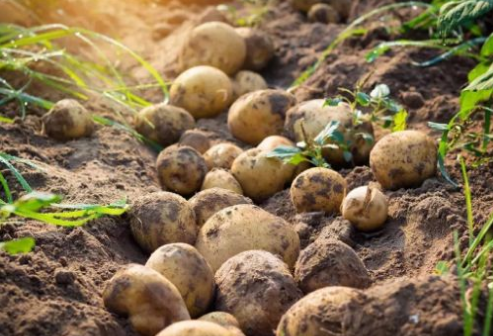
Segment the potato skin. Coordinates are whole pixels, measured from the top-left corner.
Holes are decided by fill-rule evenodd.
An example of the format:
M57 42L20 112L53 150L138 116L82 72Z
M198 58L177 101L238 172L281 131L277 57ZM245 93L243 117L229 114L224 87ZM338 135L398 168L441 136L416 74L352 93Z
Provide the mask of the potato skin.
M343 201L341 208L341 212L343 217L348 220L360 231L372 231L381 228L384 224L388 215L388 203L384 194L376 188L371 186L362 186L350 191Z
M189 69L178 76L170 88L170 103L185 109L196 118L208 118L216 116L229 106L233 98L233 88L231 80L225 73L218 69L208 66L198 66Z
M263 31L248 27L235 28L235 31L243 38L246 44L246 56L244 64L244 69L259 71L266 67L266 66L275 55L275 51L274 44L270 36Z
M227 260L216 273L217 293L215 304L217 309L231 313L237 318L241 328L247 336L270 336L277 326L283 314L297 301L303 296L298 288L286 264L272 253L256 250L243 252Z
M65 141L90 136L94 130L94 123L89 112L78 101L71 99L64 99L59 101L42 117L43 127L43 132L50 137L61 141Z
M315 4L309 9L308 15L309 21L314 22L318 22L326 24L333 23L339 23L341 20L339 13L331 6L326 4Z
M222 169L213 169L207 173L205 177L202 185L201 190L205 190L213 188L220 188L232 191L240 195L243 195L243 191L240 184L230 172L226 170Z
M210 266L198 251L193 246L183 243L165 244L154 251L146 262L145 266L157 271L175 285L184 300L188 310L192 318L198 317L207 311L214 297L215 289L214 274Z
M292 142L292 141L285 137L277 135L274 135L264 138L261 143L257 146L257 148L265 152L270 152L280 146L290 146L292 147L296 145Z
M239 323L235 317L229 313L216 311L217 312L212 312L203 316L198 319L202 321L207 321L215 323L227 329L231 334L231 336L245 336L243 332L241 331Z
M213 215L200 229L195 248L206 258L215 272L227 259L246 250L265 250L281 256L289 266L293 266L299 253L300 243L297 233L281 218L271 214L254 205L238 205L221 210Z
M267 84L261 75L251 71L244 70L237 73L234 78L232 84L233 82L233 88L234 100L236 100L243 95L252 92L260 90L265 90L268 88Z
M204 321L200 321L197 320L193 321L185 321L176 323L170 326L163 330L155 336L233 336L227 329L215 323Z
M352 4L352 0L290 0L291 4L297 9L304 12L308 12L314 5L321 3L329 5L333 7L342 18L347 19L350 15Z
M209 170L215 168L219 168L230 169L233 162L243 151L240 147L230 143L221 143L213 146L202 155L206 163Z
M280 90L269 90L257 91L244 95L237 100L231 107L228 114L228 125L229 129L234 136L240 140L254 146L259 144L265 137L282 133L286 111L295 104L295 99L293 95Z
M375 177L383 188L393 190L404 188L420 186L425 180L436 175L437 159L437 146L434 140L420 131L409 130L392 133L385 136L376 144L370 154L370 166Z
M105 307L112 312L122 315L128 315L133 328L141 335L146 336L153 336L161 330L174 323L180 321L189 320L190 316L187 310L184 302L179 292L174 285L159 273L151 269L141 265L132 264L119 271L106 283L103 294L103 299Z
M196 239L198 228L196 224L196 220L195 213L187 201L182 197L173 193L167 192L154 192L140 197L136 199L130 211L130 223L132 234L139 245L146 251L151 253L163 244L180 242L194 244Z
M179 145L184 146L188 146L193 148L201 154L205 153L211 146L210 140L205 132L198 130L187 130L181 136L179 141Z

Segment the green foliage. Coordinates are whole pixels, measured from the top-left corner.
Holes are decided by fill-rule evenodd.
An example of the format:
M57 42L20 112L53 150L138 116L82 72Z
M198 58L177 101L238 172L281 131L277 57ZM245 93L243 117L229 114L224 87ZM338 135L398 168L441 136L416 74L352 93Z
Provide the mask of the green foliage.
M25 238L17 239L5 242L0 242L0 250L3 250L12 255L23 253L27 253L31 251L34 247L35 245L35 241L33 238L27 237Z
M455 29L468 23L480 17L493 10L493 0L457 0L455 1L449 1L441 6L438 21L438 25L439 33L443 36L450 34Z

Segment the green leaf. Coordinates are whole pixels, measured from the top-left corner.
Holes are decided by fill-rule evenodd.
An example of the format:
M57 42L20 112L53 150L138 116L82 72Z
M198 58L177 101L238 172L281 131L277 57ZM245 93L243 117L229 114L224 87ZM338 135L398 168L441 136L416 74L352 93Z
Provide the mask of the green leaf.
M438 28L443 37L448 34L453 30L469 21L476 19L487 13L493 9L493 0L462 0L458 1L452 1L445 4L441 7L440 14L438 21Z
M491 68L486 72L478 77L467 86L464 90L467 91L473 91L492 90L493 88L493 68Z
M338 97L334 98L326 98L323 106L338 106L339 104L339 103L343 102L343 99L342 99Z
M449 128L448 124L432 122L428 122L428 126L433 129L439 131L448 131L449 129Z
M30 237L26 237L28 238L23 238L9 241L5 242L0 242L0 249L4 250L8 253L12 255L18 254L21 253L27 253L31 251L34 247L35 245L35 240Z
M493 34L491 34L487 39L483 45L481 51L481 56L486 57L488 57L493 56Z
M448 274L450 270L449 267L448 262L444 261L439 261L436 266L435 271L437 275L442 276L446 275Z
M478 63L468 74L468 81L471 82L473 81L480 76L487 72L490 66L491 65L482 62L480 63Z
M338 121L333 120L315 137L314 142L319 145L322 146L326 143L327 139L339 136L334 134L339 131L336 130L340 127L340 122Z
M276 148L272 151L266 154L266 157L273 158L278 158L284 160L288 160L292 158L295 155L301 152L301 149L297 147L281 145Z
M405 129L407 128L407 123L406 123L408 115L407 111L403 109L402 110L395 114L393 118L393 123L394 125L392 129L393 132L406 130Z
M371 101L371 97L367 94L363 92L358 92L356 95L356 102L362 106L369 106L369 105Z
M476 91L463 90L461 93L460 100L461 109L460 112L460 118L463 120L467 118L472 110L480 103L488 100L492 97L493 89L492 90Z
M308 161L306 157L301 152L292 156L288 163L296 166L297 165L303 162L304 162Z

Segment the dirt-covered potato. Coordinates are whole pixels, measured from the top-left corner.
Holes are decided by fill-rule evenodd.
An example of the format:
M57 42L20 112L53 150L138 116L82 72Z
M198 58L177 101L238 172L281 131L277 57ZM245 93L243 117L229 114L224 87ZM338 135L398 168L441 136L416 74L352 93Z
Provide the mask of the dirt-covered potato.
M180 50L179 57L179 68L183 71L192 67L202 65L206 65L214 67L221 70L228 75L233 75L241 69L246 59L247 49L245 41L235 30L235 29L227 24L220 22L207 22L194 28L186 38L184 43Z
M201 316L198 320L212 322L217 324L227 329L232 335L230 336L245 336L241 330L239 323L235 317L231 314L224 312L217 311Z
M89 112L78 101L71 99L64 99L59 101L42 117L43 127L43 132L47 135L57 140L65 141L90 136L94 130L94 123Z
M387 219L388 213L388 202L384 194L379 190L373 186L361 186L349 192L343 201L341 208L341 212L343 217L348 220L360 231L372 231L381 228Z
M240 324L241 328L247 336L270 336L277 326L283 314L297 301L303 296L298 288L286 264L281 260L269 252L255 250L240 253L227 260L216 273L217 293L215 304L216 309L228 312L235 316Z
M204 181L202 185L201 190L205 190L213 188L219 188L228 190L234 192L238 194L243 195L243 191L240 184L230 172L226 170L222 169L213 169L206 174Z
M195 127L195 122L193 116L182 108L165 104L160 104L143 108L137 115L135 119L135 130L149 139L154 141L165 147L175 143L185 131Z
M205 259L193 246L183 243L165 244L153 252L147 261L145 266L154 269L170 281L177 288L185 302L188 310L192 318L198 317L207 311L214 297L215 287L214 274L211 268Z
M308 19L312 22L317 22L326 24L333 23L339 23L341 20L339 13L331 6L326 4L320 3L321 4L316 4L311 7L308 13Z
M194 210L196 215L197 224L200 226L204 225L210 217L222 209L236 205L243 204L252 204L252 202L249 198L229 190L218 188L214 188L210 189L207 189L200 192L193 196L189 201L189 203Z
M191 147L174 145L167 148L159 154L156 164L159 181L162 187L168 191L172 191L181 195L189 195L199 190L206 174L208 170L205 161L198 151Z
M204 118L213 117L219 114L230 105L233 98L233 86L231 80L225 73L220 70L210 66L199 66L189 69L176 78L170 89L170 101L173 105L181 107L185 109L196 118Z
M270 152L280 146L295 146L295 145L292 141L285 137L277 135L274 135L267 137L256 147L259 149L265 152Z
M230 143L221 143L213 146L202 155L209 169L217 168L230 169L233 162L243 151L240 147Z
M242 37L243 37L246 44L246 56L244 64L245 69L257 71L262 70L274 56L275 52L275 48L272 40L267 33L258 29L247 27L243 27L239 28L236 28L236 32Z
M168 192L155 192L140 197L136 199L130 211L130 224L132 233L135 239L142 249L150 253L154 251L159 247L166 244L180 242L194 244L198 230L195 213L189 203L182 197L176 194Z
M196 321L185 321L176 323L170 326L163 330L155 336L233 336L229 330L217 324L212 322L195 320Z
M295 99L293 95L280 90L270 90L265 90L257 91L244 95L237 100L231 107L228 114L228 125L229 129L234 136L242 141L252 145L257 145L265 138L271 135L281 134L283 130L286 111L295 104Z
M244 152L235 159L231 168L232 174L240 184L245 195L251 198L255 201L259 202L268 198L283 189L285 184L290 180L294 172L294 166L285 164L280 160L276 158L270 158L265 155L269 154L257 148L253 148Z
M351 10L352 0L290 0L290 3L297 9L304 12L308 12L314 5L322 3L329 5L335 9L340 16L345 19L349 17Z
M401 188L414 187L419 186L427 179L436 175L437 159L437 146L434 140L421 131L408 130L392 133L387 135L377 142L370 155L370 166L377 181L386 189L395 190Z
M324 168L310 168L296 177L292 184L290 191L291 200L298 212L309 212L322 211L331 214L338 213L342 202L346 194L347 185L345 179L338 173L332 169Z
M206 152L211 146L210 140L205 132L199 130L193 129L195 130L189 130L184 132L180 138L179 144L183 146L188 146L193 148L202 154Z
M163 276L156 271L147 267L141 265L131 264L116 273L106 284L103 294L104 305L109 310L117 314L128 316L132 326L141 336L154 336L160 331L173 323L191 319L186 306L177 288Z
M233 87L234 101L240 97L245 94L256 91L263 90L268 88L267 84L261 75L251 71L244 70L237 73L233 79Z
M369 286L370 282L370 277L366 268L361 260L351 247L340 241L333 239L318 239L300 252L295 268L295 279L301 289L305 293L309 293L328 286L341 286L357 288L365 288Z
M196 248L206 259L215 271L229 258L244 251L253 250L265 250L281 256L289 266L293 267L299 252L300 244L298 235L290 225L281 218L273 215L254 205L237 205L219 211L208 220L200 230L196 244Z

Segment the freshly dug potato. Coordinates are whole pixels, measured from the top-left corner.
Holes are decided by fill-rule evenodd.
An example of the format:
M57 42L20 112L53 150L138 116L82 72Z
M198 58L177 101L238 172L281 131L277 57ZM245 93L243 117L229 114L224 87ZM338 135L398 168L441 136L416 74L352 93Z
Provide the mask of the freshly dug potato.
M199 66L189 69L176 78L170 89L170 102L174 105L184 108L196 118L207 118L216 116L229 106L233 98L233 86L231 80L225 73L218 69L208 66Z
M200 230L196 245L197 250L203 255L215 271L229 258L244 251L253 250L265 250L281 256L289 266L293 266L299 253L299 238L295 231L281 218L273 215L254 205L237 205L219 211L208 220Z
M223 264L216 273L217 293L215 304L216 309L234 314L240 324L241 328L247 336L270 336L277 326L283 314L297 301L303 296L298 288L286 264L281 260L269 252L256 250L243 252L232 257Z
M94 130L94 123L89 112L78 101L71 99L64 99L57 102L42 118L43 126L43 130L45 134L57 140L65 141L90 136Z
M276 158L270 158L265 155L268 154L257 148L253 148L244 152L235 159L231 168L232 174L240 184L245 195L258 202L263 201L283 189L285 184L290 180L294 172L294 166L285 164L280 160Z
M198 317L207 311L213 299L215 290L214 274L211 268L207 262L197 250L191 245L183 243L165 244L153 252L147 261L145 266L154 269L170 281L177 288L184 300L188 310L192 318Z
M243 38L246 44L246 56L244 64L245 69L257 71L262 70L274 56L275 52L275 48L272 40L268 34L260 30L248 27L242 27L240 28L236 28L236 32Z
M372 231L381 228L387 219L388 213L388 203L384 194L376 188L372 186L361 186L349 192L343 201L341 209L342 215L345 219L349 220L359 231Z
M241 69L245 61L247 50L245 41L232 27L227 24L220 22L207 22L194 28L186 38L179 54L179 68L183 71L196 66L203 65L211 66L221 70L228 75L233 75Z
M233 336L230 331L223 327L213 322L201 321L195 320L197 321L185 321L176 323L170 326L163 330L155 336Z
M339 13L331 6L326 4L320 3L321 4L316 4L311 7L308 13L308 17L309 21L313 22L317 22L326 24L333 23L339 23L341 20Z
M236 100L243 95L252 92L260 90L264 90L268 88L267 84L261 75L251 71L244 70L237 73L233 80L233 88L234 100Z
M295 146L295 145L292 141L285 137L277 135L274 135L267 137L256 147L259 149L265 152L270 152L280 146Z
M192 115L182 108L165 104L159 104L157 105L149 106L140 111L135 118L135 130L149 139L154 141L165 147L170 145L176 143L182 134L196 125Z
M187 201L182 197L176 194L168 192L155 192L137 198L132 207L130 213L130 223L132 234L139 245L146 251L151 253L161 246L166 244L180 242L194 244L196 239L198 228L196 224L196 218L195 213Z
M342 18L347 19L349 16L351 11L352 1L350 0L290 0L291 4L297 9L304 12L308 12L314 5L322 3L332 6Z
M203 157L209 169L218 168L230 169L233 162L243 151L240 147L230 143L221 143L211 147L211 148L204 153Z
M205 132L198 130L188 130L183 133L179 140L179 144L183 146L188 146L193 148L202 154L206 152L211 146L210 140L209 139Z
M229 313L216 311L202 316L198 320L212 322L217 324L227 329L234 336L245 336L241 330L239 323L235 317Z
M298 212L308 212L323 211L329 214L333 214L338 213L342 202L345 196L347 185L345 179L338 173L332 169L322 168L311 168L298 175L294 180L290 190L291 200Z
M207 166L200 153L191 147L185 146L178 146L174 145L167 148L160 153L156 163L159 181L162 187L170 191L175 192L181 195L189 195L199 190L207 172Z
M309 293L328 286L341 286L357 288L367 288L371 282L369 274L365 266L361 260L351 247L340 241L333 239L318 239L300 252L295 268L295 279L301 289L305 293Z
M154 270L141 265L131 264L116 273L106 284L103 294L104 305L109 310L117 314L129 316L132 327L141 335L146 336L155 336L159 331L176 322L191 319L186 306L179 292L175 286L163 276Z
M243 196L243 191L240 184L230 172L226 170L222 169L214 169L206 174L204 181L202 185L201 190L205 190L213 188L219 188L231 191Z
M228 125L229 129L234 136L242 141L252 145L258 145L265 137L282 133L286 111L295 104L295 100L294 96L283 91L279 90L270 90L265 90L257 91L244 95L237 100L231 107L228 114Z
M200 227L203 226L210 217L222 209L236 205L243 204L252 204L252 202L249 198L229 190L218 188L212 188L200 192L193 196L189 201L189 203L194 210L196 215L197 223Z
M437 159L437 146L434 140L422 132L411 130L406 130L389 134L383 137L375 146L370 155L370 166L377 181L386 189L395 190L401 188L414 187L419 186L427 179L436 175Z

